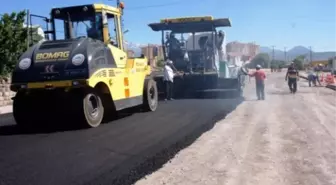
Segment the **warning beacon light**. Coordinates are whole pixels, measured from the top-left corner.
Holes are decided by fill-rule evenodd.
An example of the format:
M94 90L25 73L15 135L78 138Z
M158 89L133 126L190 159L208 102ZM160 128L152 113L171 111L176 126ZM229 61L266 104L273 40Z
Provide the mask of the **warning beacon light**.
M123 8L125 7L123 2L120 2L119 6L121 9L125 9Z

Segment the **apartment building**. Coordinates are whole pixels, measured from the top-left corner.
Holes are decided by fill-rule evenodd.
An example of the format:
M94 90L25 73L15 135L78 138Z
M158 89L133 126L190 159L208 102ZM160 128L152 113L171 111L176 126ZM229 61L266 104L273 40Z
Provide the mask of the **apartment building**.
M132 50L127 50L127 57L131 58L134 57L135 57L135 52Z
M141 47L141 53L149 59L152 66L156 66L156 62L159 60L164 58L164 54L163 49L161 45L147 44L149 45Z
M260 46L254 43L243 43L235 41L233 42L231 42L226 45L227 56L232 58L233 57L237 57L241 58L242 61L248 61L250 60L257 55L260 51Z

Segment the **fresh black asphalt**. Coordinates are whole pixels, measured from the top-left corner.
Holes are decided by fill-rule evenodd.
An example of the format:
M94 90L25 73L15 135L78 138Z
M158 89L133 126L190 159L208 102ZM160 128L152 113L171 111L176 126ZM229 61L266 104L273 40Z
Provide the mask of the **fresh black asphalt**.
M177 153L181 149L189 145L204 132L212 128L215 122L223 118L240 104L242 100L236 99L227 100L209 99L191 99L187 100L178 100L167 102L160 102L157 112L146 113L136 113L102 125L98 128L82 130L61 130L57 129L47 130L35 129L31 132L20 132L16 126L11 114L0 116L0 185L48 185L99 184L130 184L159 168Z

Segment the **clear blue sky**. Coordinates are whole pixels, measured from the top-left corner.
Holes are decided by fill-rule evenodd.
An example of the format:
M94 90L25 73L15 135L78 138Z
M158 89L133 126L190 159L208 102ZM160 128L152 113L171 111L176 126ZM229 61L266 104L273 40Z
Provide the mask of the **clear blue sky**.
M255 42L263 46L270 46L275 45L277 49L290 48L297 45L307 46L312 46L314 51L336 51L335 0L165 0L161 1L153 0L124 0L125 4L125 11L124 22L125 28L131 30L127 35L127 40L137 43L160 43L160 34L152 32L147 23L156 22L165 17L211 15L217 18L222 17L229 17L232 22L232 27L224 29L227 35L227 40L230 41ZM0 13L22 10L28 8L33 14L48 15L50 8L91 3L109 3L114 5L116 1L99 0L95 1L89 0L31 0L27 1L19 0L9 0L0 7ZM154 5L167 5L148 8L140 8Z

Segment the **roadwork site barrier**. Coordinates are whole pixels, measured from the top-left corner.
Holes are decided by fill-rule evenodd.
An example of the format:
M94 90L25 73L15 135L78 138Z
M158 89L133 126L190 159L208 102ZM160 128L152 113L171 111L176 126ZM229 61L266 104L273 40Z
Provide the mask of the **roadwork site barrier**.
M327 74L325 78L324 74L321 74L319 77L321 84L327 88L331 89L336 90L336 83L335 83L336 81L335 76L331 74ZM304 79L308 80L308 74L304 72L301 72L299 75L299 77Z
M328 85L333 84L335 84L335 79L333 75L329 74L327 74L325 79L325 83Z

